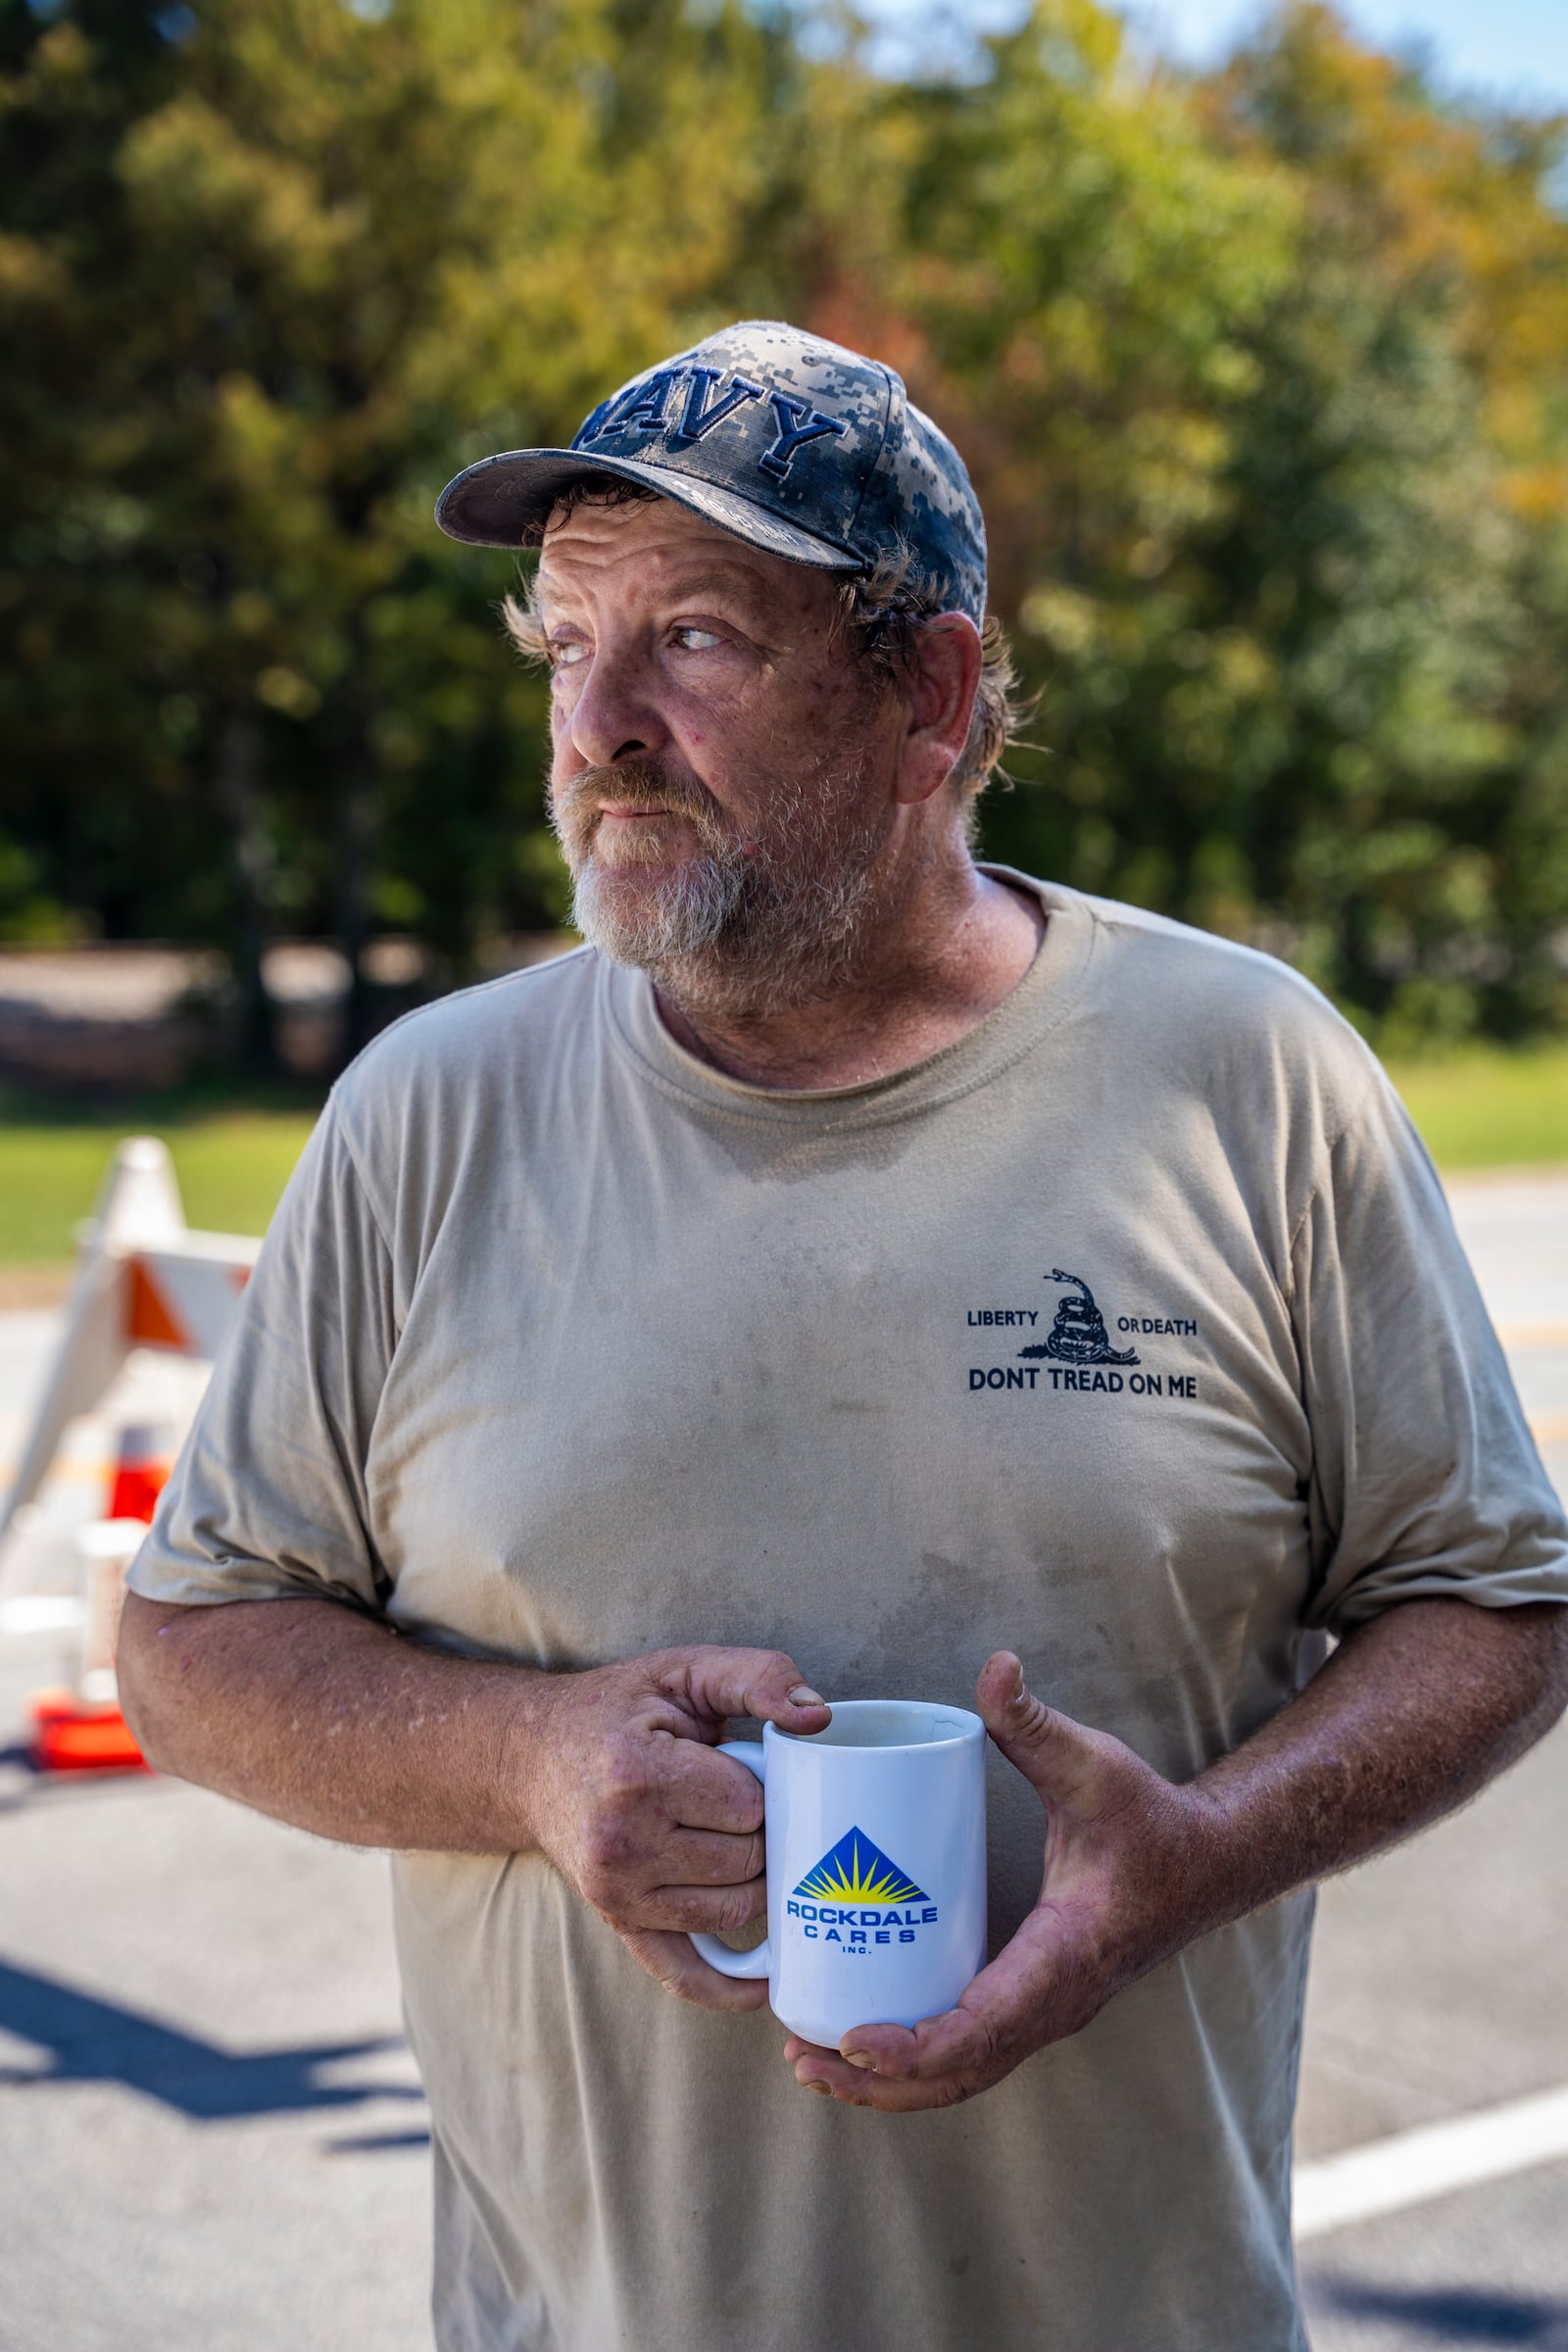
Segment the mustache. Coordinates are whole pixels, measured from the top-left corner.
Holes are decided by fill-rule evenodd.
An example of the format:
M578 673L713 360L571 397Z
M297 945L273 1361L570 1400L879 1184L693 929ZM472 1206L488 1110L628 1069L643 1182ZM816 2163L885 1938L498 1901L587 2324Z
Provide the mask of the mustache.
M696 778L665 770L654 760L634 760L612 765L592 765L550 788L551 814L557 830L588 831L597 820L603 803L609 800L624 808L666 811L688 820L708 847L729 846L735 837L718 801Z

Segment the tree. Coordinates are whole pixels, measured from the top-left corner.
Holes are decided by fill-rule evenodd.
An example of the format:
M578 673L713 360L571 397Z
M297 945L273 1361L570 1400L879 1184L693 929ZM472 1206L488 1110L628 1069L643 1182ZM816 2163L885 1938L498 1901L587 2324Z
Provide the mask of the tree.
M610 383L735 315L784 314L887 358L966 451L991 523L993 597L1041 694L1036 738L983 819L992 852L1290 952L1387 1039L1562 1019L1568 893L1568 689L1559 653L1568 606L1568 225L1549 196L1565 126L1456 110L1316 5L1288 7L1221 74L1190 77L1137 57L1097 0L1041 0L1017 31L980 43L980 70L879 79L850 10L744 0L201 0L149 14L128 0L0 0L1 607L17 618L0 669L0 934L68 922L223 940L244 982L253 1060L270 1051L261 956L273 930L335 931L356 966L356 1029L369 1017L364 945L372 926L414 932L445 982L466 976L488 932L559 916L562 876L541 818L545 695L498 647L496 557L441 541L429 506L457 466L495 448L563 441Z
M15 453L5 572L28 577L32 661L7 690L25 757L12 818L42 853L61 895L109 926L225 930L259 1011L259 952L270 922L331 926L350 952L363 1010L362 950L372 918L420 931L460 976L487 923L545 918L555 898L537 850L542 691L498 658L492 612L495 562L440 543L429 507L445 475L484 449L565 438L605 387L672 337L728 254L754 168L748 131L765 80L770 38L731 7L695 25L674 0L518 6L500 1L227 0L148 20L123 0L90 0L46 26L15 8L7 18L8 326L25 359L7 395ZM33 157L66 159L32 182Z
M978 87L894 93L908 154L904 214L876 280L912 383L971 454L993 529L994 590L1040 693L1039 752L1015 759L1021 789L986 809L984 840L999 855L1289 952L1388 1041L1484 1024L1506 1032L1560 1007L1562 725L1546 694L1554 567L1528 508L1560 426L1550 379L1534 372L1544 322L1525 290L1563 243L1542 178L1556 150L1545 133L1446 114L1413 76L1356 46L1325 9L1291 10L1221 78L1197 88L1128 59L1115 22L1086 0L1043 0Z

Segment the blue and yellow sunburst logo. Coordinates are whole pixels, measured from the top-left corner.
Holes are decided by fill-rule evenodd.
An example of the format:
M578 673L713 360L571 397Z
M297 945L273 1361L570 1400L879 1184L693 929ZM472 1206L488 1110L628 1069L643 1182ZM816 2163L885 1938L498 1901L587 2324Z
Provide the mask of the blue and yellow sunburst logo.
M926 1903L930 1898L910 1880L858 1828L852 1828L803 1880L794 1890L796 1896L836 1903L896 1904L909 1902Z

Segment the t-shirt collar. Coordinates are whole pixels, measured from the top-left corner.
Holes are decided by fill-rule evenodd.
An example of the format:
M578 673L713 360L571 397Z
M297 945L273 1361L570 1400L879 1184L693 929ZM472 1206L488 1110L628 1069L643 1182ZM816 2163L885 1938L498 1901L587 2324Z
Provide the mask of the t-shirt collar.
M987 862L979 870L1038 899L1046 915L1046 933L1029 970L998 1004L958 1040L907 1068L853 1086L818 1090L775 1090L749 1083L720 1072L677 1044L662 1020L653 986L645 974L600 960L600 1003L612 1038L644 1078L709 1109L748 1119L820 1127L878 1123L925 1109L984 1083L1036 1046L1064 1016L1078 996L1093 950L1095 926L1092 909L1080 894L1055 884L1044 884L1008 866Z

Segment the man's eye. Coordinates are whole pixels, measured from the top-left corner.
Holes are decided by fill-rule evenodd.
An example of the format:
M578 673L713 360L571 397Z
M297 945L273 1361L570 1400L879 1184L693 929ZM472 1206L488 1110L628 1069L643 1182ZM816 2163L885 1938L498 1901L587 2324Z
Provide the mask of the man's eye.
M683 650L692 651L711 650L722 642L718 633L693 625L687 625L676 628L672 633L674 640Z
M557 669L575 665L586 657L587 647L578 640L553 640L550 647L550 659L553 667Z

